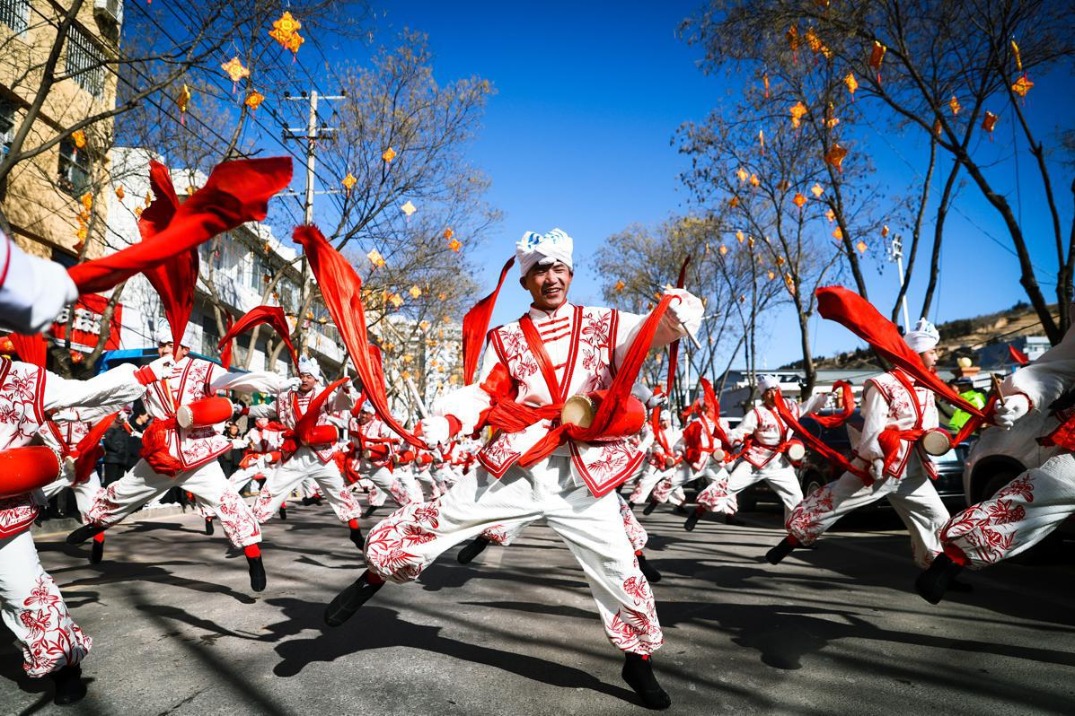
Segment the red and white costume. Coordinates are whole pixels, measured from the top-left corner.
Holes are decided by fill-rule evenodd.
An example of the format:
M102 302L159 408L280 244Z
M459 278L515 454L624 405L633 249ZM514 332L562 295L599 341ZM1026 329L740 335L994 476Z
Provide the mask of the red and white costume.
M60 420L48 421L40 433L42 440L61 455L68 455L88 433L93 423L116 411L114 406L78 409L72 420ZM101 480L95 469L90 471L83 481L72 480L73 476L62 476L52 483L42 488L42 494L47 501L67 488L71 488L75 496L77 508L80 514L85 515L90 509L97 494L102 488Z
M899 368L866 381L861 406L863 426L857 441L853 431L854 454L853 465L862 468L864 473L874 461L887 459L879 439L886 430L899 432L898 446L882 479L873 481L849 472L806 497L792 513L786 524L789 534L803 545L810 545L842 516L857 508L886 497L910 531L914 559L920 566L927 567L941 550L938 531L950 517L930 479L936 477L936 468L919 443L907 432L938 427L938 417L933 392L927 387L916 385L911 376Z
M264 481L279 464L281 456L280 451L284 442L285 429L277 423L268 423L260 428L256 426L248 431L245 437L246 450L238 468L228 479L234 488L240 492L253 480Z
M711 510L729 515L737 513L737 496L739 492L764 479L784 505L786 519L803 498L797 474L786 456L786 450L793 437L792 431L774 409L760 404L747 413L738 427L727 434L733 445L747 444L739 461L725 479L713 482L698 496L697 503ZM795 420L822 407L828 398L826 393L813 396L804 406L793 400L784 401Z
M349 432L356 446L358 463L357 470L359 475L373 483L382 494L391 496L398 505L405 506L415 501L422 502L421 491L410 472L395 469L395 459L401 440L383 421L376 417L370 417L364 424L357 416L349 423Z
M622 523L620 501L614 491L596 497L587 484L606 488L621 484L640 468L646 455L627 437L589 445L569 440L527 469L516 464L522 455L550 432L554 421L544 418L517 432L499 432L478 453L479 468L468 473L445 495L429 503L408 505L392 514L370 531L365 556L369 570L382 578L398 582L412 581L442 552L500 523L507 531L541 518L565 541L583 568L610 641L623 651L647 655L661 646L663 639L650 586L640 569ZM602 308L588 308L565 303L549 313L532 307L522 320L491 330L479 382L444 396L432 411L457 422L463 435L475 432L493 401L483 386L494 372L509 383L504 394L515 392L515 401L536 408L561 404L570 396L608 388L644 317ZM677 320L669 315L654 335L653 347L663 346L686 333ZM529 345L521 322L531 321L541 350ZM701 306L696 298L684 293L682 315Z
M663 480L670 477L683 460L678 444L682 435L681 431L669 425L663 426L659 424L653 432L653 440L649 447L645 466L635 487L628 498L629 503L636 505L646 502L654 488Z
M990 499L974 505L954 517L941 528L940 536L944 552L956 564L978 569L1018 555L1037 544L1075 512L1075 455L1065 441L1056 443L1060 451L1041 464L1022 473ZM1001 393L1009 398L1022 396L1027 399L1029 411L1049 411L1051 404L1075 384L1075 331L1069 329L1061 342L1034 361L1006 378ZM1070 410L1060 415L1062 425L1057 434L1070 430ZM1028 435L1028 440L1046 436Z
M25 672L32 677L40 677L81 661L90 649L92 642L73 621L54 581L41 565L29 529L38 513L41 500L31 492L0 500L0 610L4 622L22 645ZM143 391L134 376L132 367L123 366L88 381L65 380L33 365L0 358L0 451L28 445L45 421L47 411L109 403L117 405L137 399Z
M280 464L269 476L261 490L254 507L254 513L259 523L263 523L273 516L290 493L308 478L314 481L340 521L346 524L361 517L361 508L353 492L347 489L335 458L336 445L334 441L322 444L309 445L298 443L294 453L284 453ZM282 425L290 431L294 431L299 420L305 415L310 403L324 388L318 385L304 394L297 388L280 392L273 404L252 407L249 414L264 417L277 417ZM355 397L344 385L335 390L322 405L315 424L322 426L334 425L331 413L349 409L355 404Z
M674 448L674 452L682 455L682 459L656 487L652 495L652 500L661 504L668 502L681 506L685 501L683 485L702 476L711 485L724 483L728 477L722 461L714 458L714 454L721 446L717 434L717 428L712 418L707 415L699 413L683 430ZM726 430L727 424L720 426Z
M271 392L279 388L284 379L274 373L229 373L215 363L187 356L163 368L165 375L150 375L143 400L150 416L164 426L165 453L178 462L178 470L173 476L159 472L147 460L146 440L154 428L152 422L144 435L143 458L118 481L109 486L99 494L86 518L90 524L107 527L120 521L146 503L161 496L171 487L180 486L215 513L232 544L240 548L259 543L262 539L260 529L249 508L225 476L217 458L232 447L231 440L219 433L214 426L181 428L175 423L176 412L181 407L225 390Z

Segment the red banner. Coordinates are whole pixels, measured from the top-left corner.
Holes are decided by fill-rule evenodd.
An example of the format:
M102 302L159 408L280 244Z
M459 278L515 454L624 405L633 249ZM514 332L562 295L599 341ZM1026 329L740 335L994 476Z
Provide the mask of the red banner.
M95 294L85 294L78 299L75 304L64 309L53 324L50 335L62 340L66 337L66 326L70 309L75 311L71 340L72 348L94 349L97 345L102 329L101 321L109 299ZM120 347L122 316L122 303L116 303L110 322L110 332L105 346L105 350L115 350Z

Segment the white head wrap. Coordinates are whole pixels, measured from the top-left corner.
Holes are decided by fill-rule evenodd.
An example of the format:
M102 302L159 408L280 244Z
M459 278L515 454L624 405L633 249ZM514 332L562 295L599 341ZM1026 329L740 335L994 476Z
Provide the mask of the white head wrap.
M309 374L319 381L321 380L321 372L319 364L314 360L306 356L302 356L299 358L298 369L298 375Z
M166 319L160 319L157 324L155 335L158 344L173 343L172 328ZM188 349L192 347L194 339L193 325L188 321L181 339L181 345L187 347Z
M758 377L758 387L763 392L773 388L780 389L780 381L775 375L769 374Z
M924 318L921 318L914 330L905 335L904 339L908 346L916 353L922 353L934 348L938 345L940 338L939 333L933 324Z
M573 250L573 239L560 229L556 228L545 234L539 234L535 232L526 232L516 244L516 255L522 277L526 275L534 265L550 265L558 261L573 270L572 256Z

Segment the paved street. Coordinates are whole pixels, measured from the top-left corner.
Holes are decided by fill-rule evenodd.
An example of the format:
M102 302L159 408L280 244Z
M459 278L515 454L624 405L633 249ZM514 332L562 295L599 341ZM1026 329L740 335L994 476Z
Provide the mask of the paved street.
M0 640L0 713L161 714L617 714L644 713L619 675L622 657L605 639L580 571L553 532L536 524L512 548L491 547L470 566L458 565L454 548L415 585L388 585L352 621L335 630L321 625L322 606L357 574L358 555L327 506L294 507L288 521L267 524L265 554L270 586L261 596L250 595L244 558L230 555L223 536L205 537L196 514L165 516L111 530L104 563L90 567L87 547L67 548L60 535L37 536L43 559L95 645L83 668L93 684L85 702L65 710L51 705L49 690L22 677L19 656L6 632ZM889 531L863 533L864 520L831 535L814 551L797 551L777 568L762 562L762 555L780 536L776 512L749 513L740 527L703 521L693 534L682 531L683 516L662 511L641 519L650 532L649 558L665 575L655 589L667 643L655 659L658 676L674 701L671 713L908 714L1075 713L1075 569L1070 562L1031 567L1009 564L969 576L976 589L931 607L910 591L914 574L907 538L888 521Z

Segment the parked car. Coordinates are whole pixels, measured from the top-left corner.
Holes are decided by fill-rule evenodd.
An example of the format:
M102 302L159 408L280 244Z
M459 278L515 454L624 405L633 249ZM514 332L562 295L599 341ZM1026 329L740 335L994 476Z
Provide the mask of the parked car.
M964 495L963 481L964 465L970 444L965 441L944 455L933 458L938 470L938 477L934 484L943 502L950 511L963 510L967 505ZM861 429L863 422L860 412L857 408L849 419L842 425L832 428L825 428L812 416L805 416L799 421L802 426L845 457L850 459L852 446L848 430L848 425L857 431ZM803 494L808 495L841 476L828 460L815 451L808 449L797 470ZM779 502L778 497L762 482L740 494L740 509L753 509L758 502ZM880 500L869 507L890 507L888 500Z
M1039 466L1058 452L1058 448L1042 446L1037 439L1052 432L1060 424L1056 417L1045 412L1034 411L1020 420L1008 431L994 426L985 428L968 456L964 478L964 490L968 504L974 504L989 498L1013 479L1027 469Z

